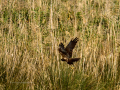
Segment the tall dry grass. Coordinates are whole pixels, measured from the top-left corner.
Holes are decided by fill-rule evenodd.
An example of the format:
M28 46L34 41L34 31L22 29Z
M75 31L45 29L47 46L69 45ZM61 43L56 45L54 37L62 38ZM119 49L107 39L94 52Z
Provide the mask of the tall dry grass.
M120 16L120 1L118 0L83 0L48 0L6 0L2 1L2 0L0 2L0 90L6 89L8 90L12 89L33 90L53 90L51 89L67 90L119 90L120 72L120 28L120 24L119 20ZM73 57L80 57L81 59L80 61L71 66L64 62L60 61L61 57L57 51L59 43L62 42L66 45L68 44L70 40L75 37L79 37L79 41L76 46L73 53Z

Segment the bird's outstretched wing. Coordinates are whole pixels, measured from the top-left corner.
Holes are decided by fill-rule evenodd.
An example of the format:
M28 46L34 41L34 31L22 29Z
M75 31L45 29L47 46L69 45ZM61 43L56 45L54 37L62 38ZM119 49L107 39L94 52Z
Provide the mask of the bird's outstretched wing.
M63 43L60 43L59 45L59 49L58 49L61 54L63 55L67 55L67 53L64 47Z
M77 62L80 58L69 58L68 62L66 63L71 64L73 64L73 62Z
M78 40L77 36L75 39L70 41L68 45L67 45L65 49L69 55L71 59L72 55L72 52Z

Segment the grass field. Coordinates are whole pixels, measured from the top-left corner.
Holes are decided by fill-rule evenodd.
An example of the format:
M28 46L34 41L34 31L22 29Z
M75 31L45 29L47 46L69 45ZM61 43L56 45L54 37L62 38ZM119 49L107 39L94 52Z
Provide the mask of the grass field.
M0 0L0 90L120 90L120 0ZM73 51L73 57L81 58L81 60L73 64L75 65L69 65L65 62L60 61L61 57L58 51L58 47L60 42L65 43L65 47L73 37L74 38L77 37L80 39Z

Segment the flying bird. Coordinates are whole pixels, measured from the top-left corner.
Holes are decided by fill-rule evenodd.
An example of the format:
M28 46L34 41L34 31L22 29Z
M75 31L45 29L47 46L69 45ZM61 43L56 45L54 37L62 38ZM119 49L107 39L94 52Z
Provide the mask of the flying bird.
M62 59L60 60L65 61L69 64L73 64L73 62L77 61L81 58L70 58L72 57L72 53L75 46L78 40L77 36L74 40L73 38L66 47L66 49L63 44L64 43L60 43L59 46L58 50L61 55L62 55Z

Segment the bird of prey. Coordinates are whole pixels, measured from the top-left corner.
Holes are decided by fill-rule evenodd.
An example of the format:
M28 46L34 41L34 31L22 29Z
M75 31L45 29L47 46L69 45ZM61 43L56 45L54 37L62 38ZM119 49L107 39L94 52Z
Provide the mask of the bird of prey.
M72 52L78 40L77 36L74 40L73 38L66 47L66 49L63 44L64 43L60 43L59 46L58 50L61 55L62 55L62 59L60 60L65 61L69 64L73 64L73 62L77 61L81 58L71 58L72 56Z

